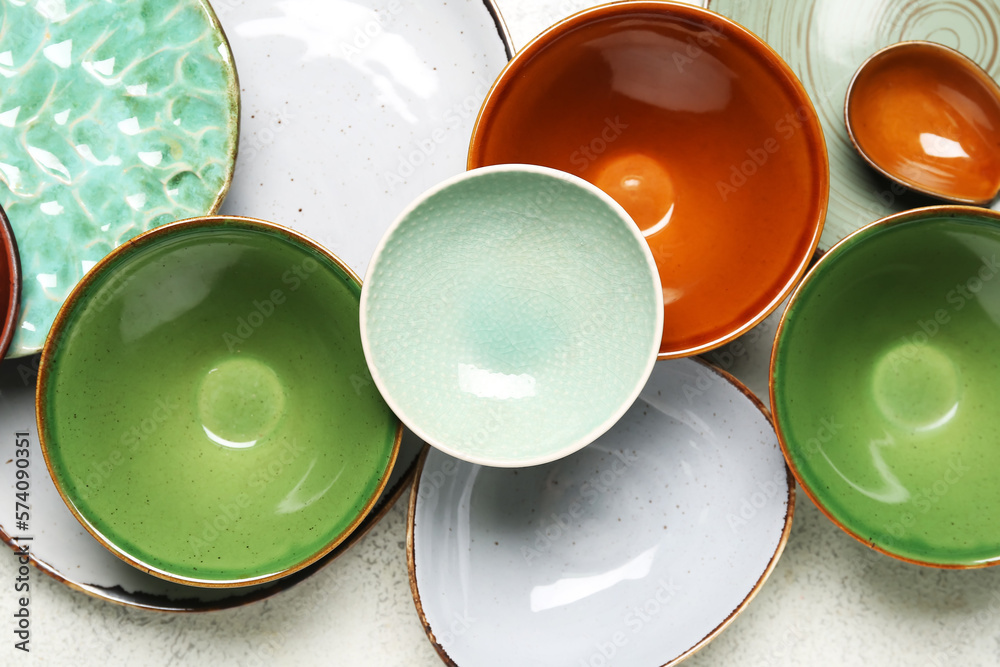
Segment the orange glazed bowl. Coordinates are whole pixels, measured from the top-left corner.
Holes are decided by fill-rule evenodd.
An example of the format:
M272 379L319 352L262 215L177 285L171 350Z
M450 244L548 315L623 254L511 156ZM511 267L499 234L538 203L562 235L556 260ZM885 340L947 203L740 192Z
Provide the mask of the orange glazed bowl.
M600 187L623 206L642 230L658 266L664 294L664 327L659 359L704 353L742 335L774 310L802 277L819 241L827 206L830 171L821 124L808 95L790 68L766 43L742 27L714 12L681 4L645 1L612 3L578 13L549 28L519 52L501 73L483 104L470 144L468 168L505 163L533 163L573 173Z

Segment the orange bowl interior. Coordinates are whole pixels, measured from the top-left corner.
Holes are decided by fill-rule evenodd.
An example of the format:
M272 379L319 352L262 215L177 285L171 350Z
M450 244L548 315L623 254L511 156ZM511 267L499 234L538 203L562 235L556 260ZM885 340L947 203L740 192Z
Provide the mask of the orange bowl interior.
M605 190L629 212L645 235L658 265L664 292L665 314L660 358L688 356L716 348L749 329L777 307L803 273L818 243L827 206L829 171L822 129L807 94L786 64L756 36L715 13L695 7L658 2L624 2L584 11L554 26L518 53L499 77L483 105L470 145L468 168L505 163L527 163L552 167L579 175Z

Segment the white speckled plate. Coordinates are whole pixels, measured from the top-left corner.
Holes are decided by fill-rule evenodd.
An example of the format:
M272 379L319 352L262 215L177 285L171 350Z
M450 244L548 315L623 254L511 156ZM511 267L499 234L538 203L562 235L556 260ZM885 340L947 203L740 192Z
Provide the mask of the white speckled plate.
M410 201L433 185L465 170L465 156L474 121L486 92L509 58L509 40L493 2L480 0L218 0L214 3L239 65L243 112L238 164L232 187L221 212L263 218L294 228L321 242L362 276L383 233Z
M106 549L85 530L67 508L51 480L38 444L34 402L38 356L16 360L8 360L0 364L0 440L7 455L0 458L0 492L11 502L0 503L0 539L16 550L19 545L27 545L33 562L38 568L73 588L100 598L132 606L165 611L203 611L233 607L263 598L290 587L314 573L359 541L387 512L405 489L423 443L408 433L404 434L396 465L383 493L369 515L344 543L318 562L294 574L269 584L231 589L215 589L188 587L152 576L132 567ZM28 440L29 482L27 491L30 508L25 528L19 526L14 502L18 481L14 442Z
M635 405L605 436L577 453L548 465L516 470L476 466L430 448L421 462L411 495L408 542L411 588L428 636L446 663L466 667L506 667L510 665L625 665L643 667L671 664L691 654L725 628L755 595L776 564L790 532L795 486L787 469L768 414L741 384L702 361L684 359L659 362Z
M415 195L442 179L464 171L469 135L483 97L510 55L510 40L491 0L417 2L413 0L219 0L213 3L239 65L242 104L241 137L236 173L223 211L270 218L321 241L362 275L380 235ZM395 503L413 470L421 442L405 433L393 473L378 503L366 520L341 547L315 565L270 586L224 591L195 590L143 575L109 553L85 533L66 508L48 477L35 436L33 396L37 357L0 365L0 439L29 428L33 459L33 560L39 568L70 586L96 596L129 605L169 611L194 611L230 607L265 597L307 577L358 540ZM0 538L13 547L18 536L12 507L0 504ZM0 491L14 488L14 464L0 458Z
M113 248L142 232L169 221L216 212L233 176L238 139L239 103L236 69L225 37L207 0L105 2L98 0L20 0L0 3L0 200L16 233L24 279L20 320L7 356L20 357L40 350L58 309L83 274Z

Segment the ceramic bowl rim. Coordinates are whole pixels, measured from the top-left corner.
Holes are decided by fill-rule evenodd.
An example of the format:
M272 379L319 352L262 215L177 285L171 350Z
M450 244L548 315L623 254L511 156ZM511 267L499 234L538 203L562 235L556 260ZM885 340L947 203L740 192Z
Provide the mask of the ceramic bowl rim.
M778 543L767 565L754 585L737 607L733 609L721 623L683 653L661 666L671 667L680 663L701 650L726 629L749 605L763 587L776 567L785 549L791 533L796 504L796 481L786 461L784 465L787 483L787 500L784 524ZM407 514L406 545L408 579L412 598L426 636L442 661L450 667L458 667L436 636L426 615L417 582L415 555L415 533L416 507L423 470L431 448L426 445L420 455L411 483ZM760 399L738 379L728 372L698 357L685 358L698 364L708 372L714 373L750 400L761 413L769 425L774 429L774 420L770 412Z
M0 360L4 359L11 345L19 318L22 281L22 275L17 241L8 217L4 209L0 206L0 244L8 262L10 275L7 287L8 300L8 308L3 315L2 328L0 332Z
M825 131L811 98L798 76L775 49L746 27L713 10L672 0L612 0L577 12L548 27L517 51L492 84L480 108L472 131L466 166L470 169L477 168L481 129L513 78L517 78L528 61L572 30L596 20L618 17L635 12L660 12L664 17L672 19L696 18L705 19L741 37L748 47L783 78L787 84L789 100L809 112L810 141L810 151L816 154L810 161L817 180L818 197L810 202L809 220L803 226L813 229L809 242L798 249L798 262L774 297L763 309L727 333L712 340L681 349L658 352L658 360L681 358L703 354L724 346L748 332L775 311L801 280L812 263L822 236L829 202L831 177Z
M969 65L979 79L992 89L1000 105L1000 86L986 70L974 60L958 50L943 44L926 40L903 40L879 49L867 57L855 71L848 85L843 106L844 124L851 144L855 151L869 166L888 179L918 193L946 201L956 205L987 206L1000 194L1000 183L992 196L985 199L975 199L948 195L930 189L910 179L889 172L872 159L861 146L856 135L850 111L856 83L864 72L870 65L895 51L922 48L938 51L953 59L962 61Z
M151 566L126 551L107 538L80 513L53 469L49 450L52 440L45 414L54 347L66 331L72 312L95 281L120 260L126 260L149 245L178 233L192 232L199 233L233 230L279 237L299 250L314 252L342 272L355 288L362 289L362 282L355 272L328 249L302 233L272 222L241 216L211 215L184 219L160 226L136 236L114 249L86 273L64 301L46 338L39 364L35 397L37 437L50 478L63 501L76 519L106 549L129 564L148 574L176 583L205 588L236 588L268 583L298 572L320 560L348 539L371 511L388 482L400 448L403 426L393 414L388 421L396 424L393 444L381 476L372 495L345 529L320 549L307 557L273 574L253 577L205 580L182 576Z
M810 269L791 295L779 321L771 352L768 374L768 388L774 428L787 466L793 475L797 484L817 508L835 525L851 537L872 550L906 563L945 570L962 570L979 569L1000 564L1000 553L988 561L972 563L943 563L909 557L892 551L854 531L832 513L804 479L791 454L792 450L799 451L790 445L782 427L780 404L776 402L776 366L778 362L781 339L791 310L799 300L804 288L809 286L811 279L838 255L840 250L863 240L859 238L883 229L914 222L946 218L967 217L988 218L1000 227L1000 211L955 204L944 204L917 208L896 213L874 221L854 231L833 245Z
M421 440L461 460L492 467L524 467L543 464L565 457L592 442L613 426L635 401L652 372L656 360L663 323L662 290L658 270L648 245L629 215L617 202L597 187L582 179L566 172L542 166L521 164L502 164L468 170L444 180L422 193L407 206L387 229L376 248L369 264L361 294L360 307L360 325L362 344L370 372L385 401L404 424ZM401 225L405 223L416 209L438 194L470 180L488 178L505 173L528 174L552 178L575 187L596 198L610 210L638 244L647 271L651 274L658 306L655 310L656 332L652 335L653 345L644 368L627 397L617 409L587 434L544 454L515 458L494 458L469 454L431 436L413 421L389 390L381 373L373 361L367 315L369 294L367 286L380 264L386 247Z

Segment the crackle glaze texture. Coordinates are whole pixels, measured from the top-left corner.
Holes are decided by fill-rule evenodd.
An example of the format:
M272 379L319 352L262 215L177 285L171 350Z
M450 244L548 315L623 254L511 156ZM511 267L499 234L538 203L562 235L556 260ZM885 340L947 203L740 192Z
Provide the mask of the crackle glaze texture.
M235 70L226 41L208 4L202 0L111 2L92 0L37 0L0 3L0 200L17 235L24 278L22 317L9 354L20 357L40 349L56 313L77 281L109 251L135 235L166 222L209 213L218 208L233 173L238 131L239 104Z
M792 298L779 330L772 370L772 408L788 459L804 488L831 519L864 543L902 559L947 567L971 567L1000 561L1000 487L995 483L999 463L996 402L1000 357L1000 214L967 207L944 207L912 212L867 228L843 242L823 258Z
M281 231L248 221L215 219L162 228L115 255L71 296L72 306L57 319L43 355L39 383L40 438L54 481L66 500L98 538L124 553L134 563L162 575L202 584L255 583L293 571L331 550L353 530L383 487L396 452L398 423L372 383L363 354L358 326L359 282L329 258Z
M649 373L659 340L660 287L649 251L626 213L583 180L540 167L475 170L429 193L401 217L383 240L366 278L362 307L366 350L376 381L401 419L427 441L467 457L509 465L558 456L583 445L611 425L604 422L626 408Z
M410 568L425 624L452 665L487 667L518 665L621 665L651 667L672 664L709 640L745 608L777 562L791 526L793 487L768 415L734 383L702 362L685 359L659 362L637 401L614 427L588 447L557 462L517 471L482 468L431 450L424 463L411 507Z
M854 73L875 51L904 40L928 40L952 47L978 63L993 79L1000 79L1000 4L992 0L945 0L937 3L914 0L818 0L807 2L796 0L709 0L709 8L735 20L767 41L788 63L800 78L819 114L826 140L830 166L830 204L819 248L826 251L838 241L867 224L888 215L941 201L911 192L877 173L857 154L850 141L844 122L845 95Z

